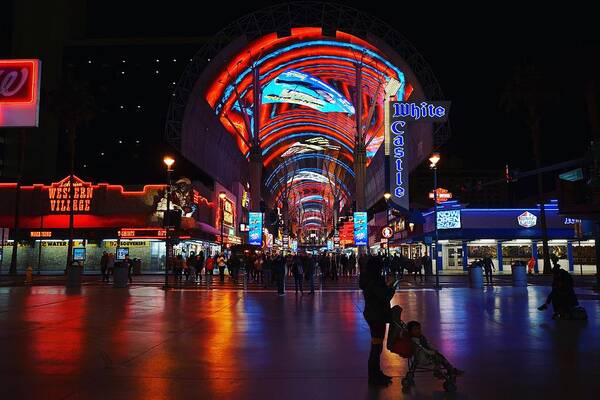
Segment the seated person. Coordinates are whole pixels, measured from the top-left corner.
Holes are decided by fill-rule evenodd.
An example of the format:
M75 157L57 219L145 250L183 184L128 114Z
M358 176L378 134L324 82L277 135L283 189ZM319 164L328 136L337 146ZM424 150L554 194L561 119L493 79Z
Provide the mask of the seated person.
M545 303L538 307L539 310L546 310L548 304L552 304L554 313L553 318L556 318L568 313L572 308L578 306L578 301L573 286L573 280L570 274L561 268L557 263L553 269L553 278L552 289Z
M421 331L421 324L417 321L410 321L406 327L409 335L416 346L415 358L417 365L424 366L433 364L436 375L441 373L441 368L445 369L448 375L453 376L460 376L464 374L464 371L460 370L455 367L436 349L431 346Z

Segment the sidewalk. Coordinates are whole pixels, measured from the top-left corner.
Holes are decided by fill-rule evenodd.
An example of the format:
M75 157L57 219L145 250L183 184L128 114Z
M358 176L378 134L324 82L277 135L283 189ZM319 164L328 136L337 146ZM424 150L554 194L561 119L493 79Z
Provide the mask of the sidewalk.
M206 281L206 276L202 275L202 283L197 283L192 281L186 282L184 276L180 282L175 282L175 276L169 275L169 286L173 288L200 290L229 290L276 291L274 284L268 289L264 289L263 285L241 278L236 284L226 275L224 283L220 283L218 275L213 276L210 285ZM315 291L346 291L359 290L357 276L341 277L336 281L315 277ZM164 287L165 275L153 274L144 274L142 275L133 275L131 286ZM416 279L412 276L405 275L398 286L399 290L422 288L433 288L435 284L435 276L430 276L426 280ZM439 280L442 287L468 287L468 278L466 274L440 274ZM67 278L63 275L34 275L32 286L64 286ZM25 286L25 275L8 276L3 274L0 278L0 287ZM528 285L533 286L550 286L552 282L552 276L539 274L528 276ZM577 287L590 287L594 286L596 279L593 275L573 275L574 282ZM101 275L93 275L87 274L82 277L82 284L86 286L112 286L112 281L108 284L101 282ZM494 286L512 286L511 275L494 275ZM289 291L294 289L294 281L292 277L286 277L286 289ZM304 281L304 290L309 291L308 283Z

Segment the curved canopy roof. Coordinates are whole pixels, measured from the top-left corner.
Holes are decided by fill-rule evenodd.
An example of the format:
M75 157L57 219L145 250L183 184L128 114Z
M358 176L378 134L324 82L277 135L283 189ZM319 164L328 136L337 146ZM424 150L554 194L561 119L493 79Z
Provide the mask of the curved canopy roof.
M206 88L205 98L222 124L236 139L240 152L248 158L252 141L258 140L262 151L264 171L264 183L274 203L281 205L287 198L292 213L298 216L298 223L311 229L327 222L335 198L339 198L341 207L351 198L354 174L353 169L357 95L361 94L363 103L361 119L366 139L368 163L383 141L383 97L385 84L392 78L401 83L397 98L409 98L413 87L405 81L404 73L398 68L378 49L363 39L338 31L334 37L323 36L321 28L292 28L289 36L279 37L276 33L268 34L254 41L232 57ZM255 70L258 74L261 101L258 116L253 109ZM357 69L361 71L362 90L357 89ZM254 132L254 117L259 119L259 132Z

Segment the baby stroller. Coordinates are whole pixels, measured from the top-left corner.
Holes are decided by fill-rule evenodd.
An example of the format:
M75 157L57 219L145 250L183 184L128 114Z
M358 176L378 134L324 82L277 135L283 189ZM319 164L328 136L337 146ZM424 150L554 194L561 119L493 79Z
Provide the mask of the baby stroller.
M403 389L406 390L415 385L414 377L416 373L426 372L430 372L437 378L443 380L443 387L446 392L454 392L457 390L456 377L441 369L435 368L435 364L427 360L426 356L427 352L425 348L414 342L409 335L406 324L401 319L402 308L396 304L391 311L391 321L388 334L387 345L388 350L399 355L401 357L407 359L408 367L405 377L401 381Z

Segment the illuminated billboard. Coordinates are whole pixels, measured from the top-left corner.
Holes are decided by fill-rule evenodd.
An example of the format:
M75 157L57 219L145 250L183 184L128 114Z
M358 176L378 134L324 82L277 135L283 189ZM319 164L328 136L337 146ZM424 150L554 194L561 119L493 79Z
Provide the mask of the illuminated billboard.
M262 246L262 233L263 217L262 213L258 212L249 212L249 244L254 245Z
M449 211L437 211L437 229L457 229L461 228L461 210L451 210Z
M350 115L354 114L355 110L351 103L332 87L321 80L307 73L296 70L288 70L283 72L273 79L263 88L262 95L263 103L289 103L303 105L322 112L342 112Z
M26 60L0 60L0 127L37 127L39 112L40 72L41 62L36 59L30 59Z
M354 212L354 244L357 246L364 246L368 245L368 237L367 216L367 212Z

